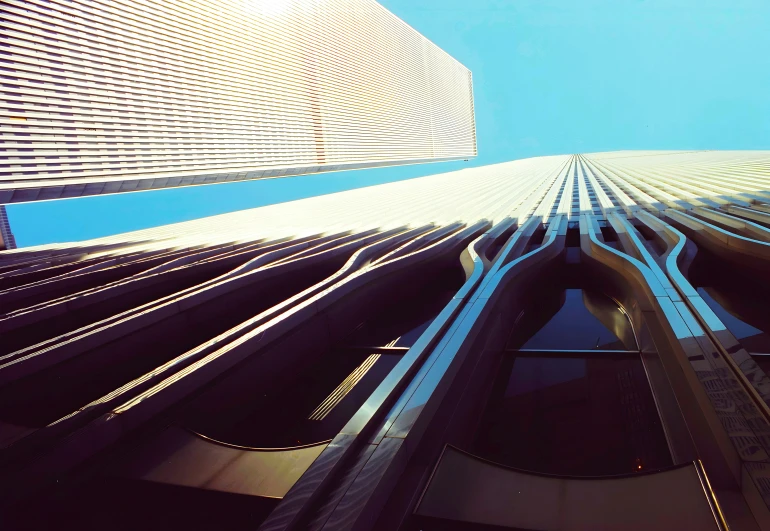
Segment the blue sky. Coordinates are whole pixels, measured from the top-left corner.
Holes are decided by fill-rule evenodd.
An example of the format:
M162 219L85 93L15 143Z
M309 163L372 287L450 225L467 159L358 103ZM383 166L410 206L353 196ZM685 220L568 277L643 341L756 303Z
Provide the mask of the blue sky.
M531 156L624 149L770 149L770 1L584 0L379 0L384 5L473 71L479 157L470 161L356 171L78 199L11 205L7 211L19 246L90 238L348 189Z

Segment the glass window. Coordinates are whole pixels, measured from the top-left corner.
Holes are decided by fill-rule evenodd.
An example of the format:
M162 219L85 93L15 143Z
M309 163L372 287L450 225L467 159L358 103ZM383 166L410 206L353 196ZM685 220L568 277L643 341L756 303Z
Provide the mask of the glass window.
M482 457L505 465L536 472L565 475L594 476L621 474L664 467L672 464L667 445L641 360L635 357L611 357L607 354L600 357L516 357L509 355L505 357L478 432L473 452Z
M560 289L556 288L539 294L536 301L525 309L514 324L507 348L516 348L548 350L637 350L636 343L631 325L626 315L610 297L594 290L573 288Z

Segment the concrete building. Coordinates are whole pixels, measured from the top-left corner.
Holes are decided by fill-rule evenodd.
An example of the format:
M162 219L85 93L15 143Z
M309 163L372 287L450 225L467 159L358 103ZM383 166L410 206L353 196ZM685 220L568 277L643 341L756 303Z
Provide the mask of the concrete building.
M709 529L770 530L770 363L770 152L705 152L618 152L533 158L339 193L82 242L19 249L0 253L0 509L8 528L178 528L289 530Z
M474 158L476 143L471 72L374 0L145 0L138 1L78 0L73 1L9 0L0 4L0 41L3 53L0 129L0 204L276 177L347 169Z

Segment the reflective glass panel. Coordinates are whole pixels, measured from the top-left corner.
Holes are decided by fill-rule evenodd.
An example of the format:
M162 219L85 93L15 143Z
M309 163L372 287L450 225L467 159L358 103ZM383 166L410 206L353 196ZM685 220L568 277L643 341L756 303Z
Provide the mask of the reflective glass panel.
M631 325L626 316L612 299L597 291L573 288L559 290L546 291L524 310L520 317L514 325L508 347L513 348L552 350L616 350L635 349L636 346Z
M767 310L767 302L770 298L770 287L755 276L706 252L699 251L689 271L689 279L696 288L699 294L729 330L749 352L770 353L770 314Z
M638 358L587 357L583 358L517 357L508 356L504 360L478 431L473 452L487 459L518 468L537 472L566 475L593 476L622 474L665 467L672 463L642 363Z

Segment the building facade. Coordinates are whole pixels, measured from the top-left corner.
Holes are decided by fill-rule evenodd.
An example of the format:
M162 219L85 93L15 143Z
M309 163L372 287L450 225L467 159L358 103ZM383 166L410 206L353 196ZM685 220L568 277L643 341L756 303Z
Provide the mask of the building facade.
M345 192L88 241L5 251L0 256L0 463L0 503L9 528L194 528L284 530L715 529L770 530L770 311L770 152L616 152L533 158Z
M0 157L0 204L286 176L336 170L461 159L477 155L471 71L373 0L149 0L135 1L79 0L75 1L9 0L0 6L0 40L4 47L0 103L6 110L0 118Z
M11 229L6 209L4 205L0 205L0 250L11 249L16 249L16 241Z

